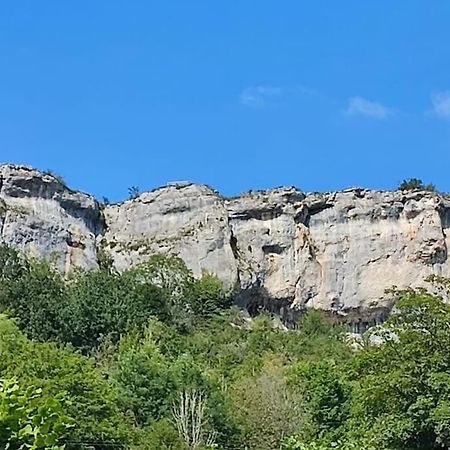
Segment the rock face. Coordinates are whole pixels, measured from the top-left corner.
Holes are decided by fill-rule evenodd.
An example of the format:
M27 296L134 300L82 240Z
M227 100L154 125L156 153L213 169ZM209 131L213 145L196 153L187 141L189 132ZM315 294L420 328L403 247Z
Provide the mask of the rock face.
M237 259L242 291L250 308L264 307L281 311L284 316L303 308L315 308L332 312L337 316L354 323L360 322L369 324L384 316L391 306L391 299L384 291L393 286L403 287L420 285L429 274L450 275L450 262L448 258L450 205L442 196L427 192L381 192L357 189L337 193L304 195L294 189L280 189L267 192L250 194L226 203L230 213L230 225L237 244Z
M0 238L2 242L19 248L37 257L42 257L54 263L60 270L67 272L73 267L93 268L97 266L97 256L96 237L103 231L103 222L99 206L92 196L69 190L58 178L23 166L2 165L0 169Z
M144 193L137 199L117 205L112 205L105 208L106 232L101 242L102 247L112 256L117 269L123 269L144 261L152 254L158 253L175 254L181 257L196 276L200 276L204 270L217 274L230 288L237 282L237 268L230 242L231 232L228 222L228 215L224 203L216 193L207 187L190 184L182 187L170 186L148 193Z
M167 186L121 204L105 206L102 210L93 197L70 190L54 177L26 167L6 165L0 167L0 237L2 241L53 261L61 270L68 271L73 267L93 268L97 266L99 248L111 256L118 270L143 262L152 253L178 254L198 277L205 270L216 274L228 287L239 287L238 302L253 312L266 308L289 319L305 308L317 308L331 312L337 317L355 324L369 324L383 317L391 308L391 301L384 291L394 285L401 287L420 285L429 274L450 276L450 260L448 256L450 241L450 203L446 197L428 192L384 192L356 189L336 193L306 194L294 188L283 188L262 192L252 192L233 199L225 199L208 187L191 184Z
M364 317L366 321L389 308L390 296L383 295L386 288L394 286L403 287L420 285L428 275L433 273L446 276L450 275L450 264L447 253L449 243L448 230L449 205L445 199L435 194L423 192L378 192L361 190L306 197L310 208L307 222L313 247L313 260L317 263L316 280L313 284L316 288L314 294L306 299L302 283L298 286L294 303L314 308L328 309L344 315L349 315L352 322Z

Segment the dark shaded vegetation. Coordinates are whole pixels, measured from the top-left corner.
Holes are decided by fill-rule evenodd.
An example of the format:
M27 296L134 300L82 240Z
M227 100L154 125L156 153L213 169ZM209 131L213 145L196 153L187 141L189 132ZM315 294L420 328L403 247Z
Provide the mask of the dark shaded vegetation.
M303 449L431 450L450 447L450 307L439 297L424 290L399 291L396 312L384 325L373 329L351 346L344 328L329 325L319 312L306 313L296 330L283 330L266 314L253 319L231 306L231 298L218 279L208 273L196 280L180 259L155 256L142 265L118 274L107 258L97 271L76 272L67 280L47 264L30 259L5 246L0 251L0 445L12 449L129 449ZM449 280L434 277L431 281L439 286L441 296L448 295Z
M53 170L48 169L43 172L46 175L52 176L54 178L64 187L67 187L67 184L63 176L53 171Z
M436 188L434 184L428 183L430 184L424 184L422 180L417 178L410 178L402 181L398 188L399 190L406 191L418 190L436 192Z
M139 187L137 186L132 186L128 188L128 200L132 200L137 198L141 195L141 191Z

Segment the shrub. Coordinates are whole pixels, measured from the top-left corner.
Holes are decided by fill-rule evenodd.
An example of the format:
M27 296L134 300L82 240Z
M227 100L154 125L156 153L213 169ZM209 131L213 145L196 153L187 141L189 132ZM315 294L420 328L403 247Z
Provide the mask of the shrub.
M7 449L16 450L28 448L35 450L63 450L62 440L67 436L69 428L73 425L73 421L64 414L60 401L57 397L53 398L43 398L41 389L30 386L24 389L20 385L15 379L7 380L0 379L0 441Z
M282 369L275 366L266 366L261 373L255 376L248 376L241 379L234 384L232 393L234 401L236 415L242 420L245 431L245 442L253 449L278 450L283 440L287 437L301 432L305 433L309 427L309 416L306 404L301 393L287 385L283 376Z
M72 351L68 348L62 348L53 343L42 343L30 341L23 335L12 321L0 315L0 378L20 380L20 385L24 390L31 386L42 390L42 400L63 397L65 402L61 403L65 413L75 421L76 426L71 428L68 436L68 440L87 442L108 441L119 444L125 444L131 438L131 427L126 417L120 414L118 392L114 385L105 380L96 369L92 360Z
M64 309L67 303L67 292L65 283L61 275L50 267L47 263L31 260L27 260L12 249L2 246L0 250L0 310L18 319L18 323L30 338L42 341L59 338L64 332Z
M98 347L104 339L108 338L113 342L117 342L121 336L135 329L142 330L150 317L155 316L165 320L168 314L165 293L156 286L146 283L137 283L128 273L122 274L103 269L98 271L81 272L70 282L68 289L69 298L63 320L67 327L67 332L63 340L87 351Z
M132 186L128 188L128 199L131 200L138 198L140 196L141 192L138 186Z
M415 178L409 178L411 179L406 179L402 181L403 182L399 185L398 189L403 191L418 190L422 190L435 192L436 190L435 186L432 183L425 185L422 180Z

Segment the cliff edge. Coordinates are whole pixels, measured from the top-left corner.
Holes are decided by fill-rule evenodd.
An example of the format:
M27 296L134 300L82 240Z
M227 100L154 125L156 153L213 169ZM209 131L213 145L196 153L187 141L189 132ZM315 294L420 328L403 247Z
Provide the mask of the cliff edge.
M206 186L191 184L166 186L120 204L100 205L92 196L69 189L56 177L25 166L1 165L0 170L0 240L34 255L49 260L66 273L75 267L97 268L99 250L110 255L118 269L124 269L143 261L152 253L177 254L198 277L204 270L214 273L229 287L239 287L238 302L253 312L266 309L279 313L288 319L304 308L323 309L351 323L372 323L383 317L391 308L391 300L384 291L393 286L403 287L420 285L426 276L433 274L450 276L449 246L450 202L445 196L427 191L404 191L386 192L358 189L329 193L304 193L294 188L282 188L248 193L229 200Z

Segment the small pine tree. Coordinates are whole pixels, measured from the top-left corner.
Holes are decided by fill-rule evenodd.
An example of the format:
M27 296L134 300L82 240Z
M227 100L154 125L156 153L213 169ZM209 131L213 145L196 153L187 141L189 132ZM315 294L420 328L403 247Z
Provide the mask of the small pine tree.
M49 169L48 169L43 172L46 175L48 175L54 178L62 185L66 187L67 187L67 184L64 178L60 175L56 173L53 170Z
M422 190L434 192L436 191L434 184L429 184L425 185L421 179L415 178L411 178L407 179L404 179L400 185L399 185L398 189L403 191Z
M141 193L141 192L138 186L132 186L128 188L128 199L131 200L136 199Z

